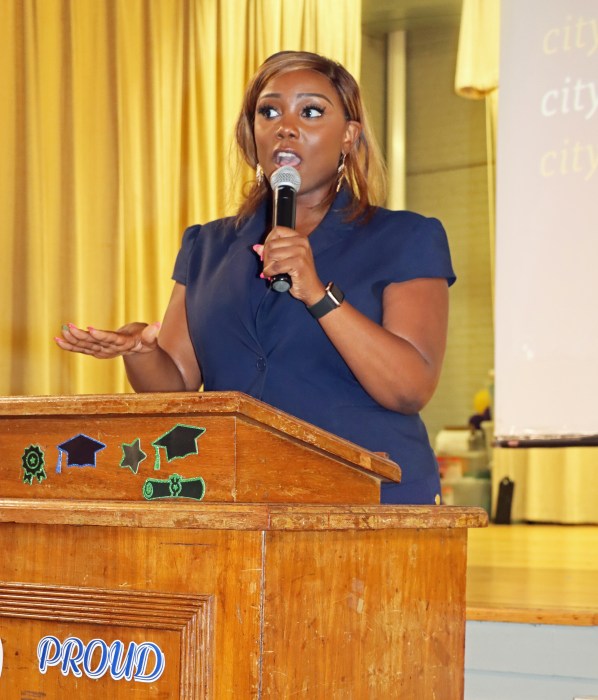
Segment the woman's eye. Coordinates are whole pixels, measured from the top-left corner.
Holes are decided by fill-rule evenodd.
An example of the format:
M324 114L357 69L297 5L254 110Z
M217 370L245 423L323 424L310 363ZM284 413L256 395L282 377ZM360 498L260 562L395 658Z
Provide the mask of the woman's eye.
M273 107L269 105L263 105L258 108L258 113L262 116L267 119L272 119L278 116L278 111Z
M302 116L309 118L316 118L320 117L325 113L325 108L314 105L309 105L304 107L302 111Z

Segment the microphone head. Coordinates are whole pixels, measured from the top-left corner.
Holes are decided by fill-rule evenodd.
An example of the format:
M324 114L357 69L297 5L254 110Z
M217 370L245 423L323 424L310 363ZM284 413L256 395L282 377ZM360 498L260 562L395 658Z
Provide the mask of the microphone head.
M285 165L277 169L270 177L270 185L273 190L283 186L287 186L292 188L296 192L298 191L301 185L301 176L295 168L289 165Z

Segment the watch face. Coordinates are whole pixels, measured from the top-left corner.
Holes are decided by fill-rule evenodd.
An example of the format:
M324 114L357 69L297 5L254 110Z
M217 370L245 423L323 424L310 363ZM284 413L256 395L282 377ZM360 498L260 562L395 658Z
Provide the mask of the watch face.
M329 283L326 288L326 291L328 295L335 304L336 306L340 306L344 298L343 292L333 283Z
M325 296L320 301L308 308L309 311L314 318L318 319L334 309L338 308L344 299L344 295L342 291L338 289L334 283L330 282L325 288Z

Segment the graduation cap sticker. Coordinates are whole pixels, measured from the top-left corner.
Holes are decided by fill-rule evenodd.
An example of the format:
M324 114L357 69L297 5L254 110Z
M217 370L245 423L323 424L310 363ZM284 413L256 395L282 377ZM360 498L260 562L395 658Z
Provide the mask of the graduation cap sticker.
M197 439L204 433L206 429L202 427L192 426L182 424L178 424L170 430L162 435L151 444L155 447L156 456L154 467L155 471L160 469L160 448L165 448L167 461L169 462L178 458L183 458L189 455L198 454Z
M84 434L79 434L58 445L59 454L56 469L57 474L61 472L62 466L63 453L67 454L67 467L77 466L82 467L87 466L96 467L96 453L105 448L105 444L94 439Z

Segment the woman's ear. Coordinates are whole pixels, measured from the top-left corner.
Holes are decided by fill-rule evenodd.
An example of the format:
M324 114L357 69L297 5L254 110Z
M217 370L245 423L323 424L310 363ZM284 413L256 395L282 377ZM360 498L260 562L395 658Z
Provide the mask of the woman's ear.
M356 121L347 121L343 142L343 146L342 150L345 154L350 152L357 142L360 136L362 129L362 125Z

